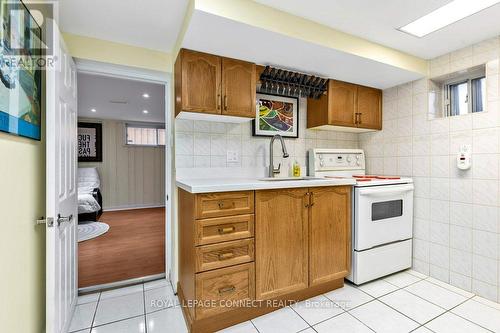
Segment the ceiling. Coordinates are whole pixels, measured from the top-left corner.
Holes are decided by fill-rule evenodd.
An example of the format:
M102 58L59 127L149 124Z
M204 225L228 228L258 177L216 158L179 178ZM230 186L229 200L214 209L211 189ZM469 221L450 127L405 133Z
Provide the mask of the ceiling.
M190 24L185 34L182 46L186 48L238 59L242 59L264 65L273 65L277 67L365 85L383 89L420 78L420 74L400 68L316 44L227 19L201 11L195 11L192 16Z
M160 84L96 75L83 73L78 73L78 117L145 122L165 122L165 93L164 86ZM150 97L146 100L142 95L148 93ZM148 110L148 114L144 114L142 110ZM96 109L95 113L90 109Z
M59 14L61 30L65 32L85 36L166 52L170 52L173 47L179 33L187 6L189 0L176 0L172 1L158 0L63 0L59 2Z
M396 30L398 28L403 26L451 1L452 0L386 0L382 1L364 0L307 0L254 0L257 2L325 25L338 30L426 59L433 58L495 36L500 35L500 4L491 7L422 38L418 38Z

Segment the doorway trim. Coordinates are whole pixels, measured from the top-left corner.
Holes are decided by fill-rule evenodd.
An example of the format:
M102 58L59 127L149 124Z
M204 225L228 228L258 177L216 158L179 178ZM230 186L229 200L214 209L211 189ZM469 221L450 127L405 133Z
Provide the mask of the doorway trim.
M172 157L173 149L173 120L171 106L171 85L172 79L170 73L121 65L106 63L84 59L74 58L77 68L77 73L82 73L142 81L160 84L163 84L165 88L165 126L167 134L165 149L165 206L166 210L165 223L166 230L165 249L165 260L166 264L165 271L166 276L174 285L176 274L176 256L174 237L175 205L172 204L173 198L173 183Z

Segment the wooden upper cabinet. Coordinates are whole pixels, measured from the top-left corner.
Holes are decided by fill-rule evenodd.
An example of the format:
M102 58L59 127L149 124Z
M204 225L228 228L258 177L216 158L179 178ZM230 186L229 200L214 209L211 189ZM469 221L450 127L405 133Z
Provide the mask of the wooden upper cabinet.
M174 69L175 85L175 110L176 116L182 111L254 118L255 114L256 81L255 64L247 62L189 50L182 49L177 57Z
M228 58L222 58L222 95L223 101L222 114L243 117L255 117L256 85L256 64Z
M198 112L220 114L221 110L221 96L220 92L221 84L221 58L213 55L186 50L182 50L179 56L181 65L180 72L175 74L176 78L179 73L181 77L181 87L180 106L182 111Z
M350 128L357 128L360 132L363 129L381 129L382 94L382 90L334 80L329 80L327 92L322 95L320 99L308 98L307 127L312 128L323 126L332 126Z
M351 189L348 185L339 187L334 187L314 188L310 189L311 194L311 207L309 211L310 234L309 235L309 284L312 286L342 278L348 275L350 270L351 254Z
M356 101L357 87L356 85L340 81L330 80L329 85L328 97L330 106L328 114L329 124L340 126L348 126L353 127L356 125L354 116L356 108Z
M378 89L371 88L369 87L359 86L357 92L357 102L358 122L357 126L363 128L372 129L376 129L380 130L382 127L382 91Z
M255 221L256 227L255 231L256 265L256 299L268 299L304 289L308 287L308 210L306 206L308 202L308 190L304 188L294 189L272 190L256 191L255 202Z

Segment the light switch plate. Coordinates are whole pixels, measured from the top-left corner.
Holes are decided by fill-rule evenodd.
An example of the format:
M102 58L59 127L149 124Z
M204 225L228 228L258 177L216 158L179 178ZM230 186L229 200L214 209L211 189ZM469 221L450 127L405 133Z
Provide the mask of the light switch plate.
M227 162L238 162L239 160L239 153L236 151L227 151Z

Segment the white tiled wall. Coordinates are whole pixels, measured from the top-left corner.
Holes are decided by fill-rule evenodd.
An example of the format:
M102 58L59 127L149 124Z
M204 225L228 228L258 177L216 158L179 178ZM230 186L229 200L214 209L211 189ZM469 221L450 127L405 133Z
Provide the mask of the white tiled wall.
M500 232L499 211L500 203L499 192L500 182L499 173L500 143L499 68L500 38L494 38L430 61L432 77L454 72L469 67L486 63L488 105L485 113L429 120L427 102L428 80L424 79L385 90L383 110L383 131L360 135L360 145L367 153L367 165L369 173L408 175L413 176L415 181L415 205L413 266L416 270L492 300L500 301ZM471 144L473 151L472 169L462 172L456 168L455 158L460 144Z
M215 122L197 121L176 119L175 125L176 137L176 168L218 168L222 167L235 168L260 168L269 166L269 137L252 137L251 122L240 124L227 124ZM306 124L307 106L306 99L300 99L299 108L299 139L285 139L286 146L290 157L283 161L280 144L276 140L274 147L274 162L276 167L281 161L283 177L288 174L288 165L296 160L305 167L307 150L311 148L358 148L358 135L351 133L328 131L306 130ZM240 158L238 162L226 162L227 151L237 151Z

